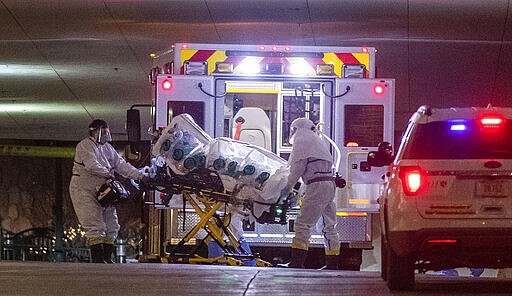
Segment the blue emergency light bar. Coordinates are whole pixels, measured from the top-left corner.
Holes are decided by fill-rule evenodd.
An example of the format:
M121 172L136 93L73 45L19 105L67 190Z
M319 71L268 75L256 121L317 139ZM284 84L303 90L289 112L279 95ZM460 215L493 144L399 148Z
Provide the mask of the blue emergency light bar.
M460 124L460 123L458 124L453 124L450 126L450 130L453 131L465 131L467 128L465 124Z

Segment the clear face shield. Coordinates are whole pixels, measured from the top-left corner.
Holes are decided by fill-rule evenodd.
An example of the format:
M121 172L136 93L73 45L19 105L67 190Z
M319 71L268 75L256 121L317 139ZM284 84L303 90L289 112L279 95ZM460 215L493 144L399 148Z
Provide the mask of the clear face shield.
M97 139L96 139L98 143L102 144L102 145L107 143L108 142L112 141L112 139L109 128L108 127L106 128L100 128L98 134Z
M290 134L288 140L289 143L293 145L294 137L295 133L296 135L297 128L293 127L291 127L290 130Z

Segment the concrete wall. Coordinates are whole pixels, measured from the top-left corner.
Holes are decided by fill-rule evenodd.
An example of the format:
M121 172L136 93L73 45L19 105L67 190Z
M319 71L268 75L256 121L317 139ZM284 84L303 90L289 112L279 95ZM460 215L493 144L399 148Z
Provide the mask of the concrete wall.
M15 233L34 227L46 227L55 228L55 213L54 209L56 197L60 191L63 198L63 215L62 219L64 231L71 229L78 229L78 221L73 209L68 190L73 159L40 158L36 157L11 157L1 156L0 161L0 222L3 230ZM127 240L129 244L133 245L138 243L142 236L141 216L143 204L141 196L128 182L123 182L132 193L131 198L117 207L121 228L119 237ZM59 188L58 178L60 178L62 186Z

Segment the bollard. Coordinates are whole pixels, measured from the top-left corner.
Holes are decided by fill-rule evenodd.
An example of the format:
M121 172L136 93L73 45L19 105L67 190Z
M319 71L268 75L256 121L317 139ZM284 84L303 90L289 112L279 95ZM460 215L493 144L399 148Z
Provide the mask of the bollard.
M121 239L117 240L116 254L117 259L117 263L126 263L126 247L127 245L125 240L124 239Z

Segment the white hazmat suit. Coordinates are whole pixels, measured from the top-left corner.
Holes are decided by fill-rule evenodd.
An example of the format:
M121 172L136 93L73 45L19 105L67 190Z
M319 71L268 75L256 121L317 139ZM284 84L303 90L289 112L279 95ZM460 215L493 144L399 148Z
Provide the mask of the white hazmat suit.
M291 134L289 142L294 145L288 161L290 168L290 173L285 191L289 191L301 177L306 186L305 195L301 208L301 212L294 224L295 236L292 241L292 260L289 267L304 267L304 258L309 247L310 232L320 218L323 218L323 229L327 268L332 269L337 269L340 244L336 227L336 207L334 202L335 186L332 168L333 160L327 144L319 135L312 121L305 118L298 118L291 123Z
M100 186L106 182L109 178L113 178L115 172L127 178L136 179L140 179L144 176L134 167L125 161L110 144L99 139L97 129L98 124L102 128L106 128L106 132L109 133L105 122L100 120L95 120L90 126L90 136L80 141L76 147L74 162L69 190L74 209L80 223L85 230L85 234L91 247L91 255L94 262L100 263L104 259L95 257L105 257L105 261L109 261L112 254L114 243L120 228L116 210L114 206L102 207L97 200L97 194ZM102 253L105 248L105 254Z

